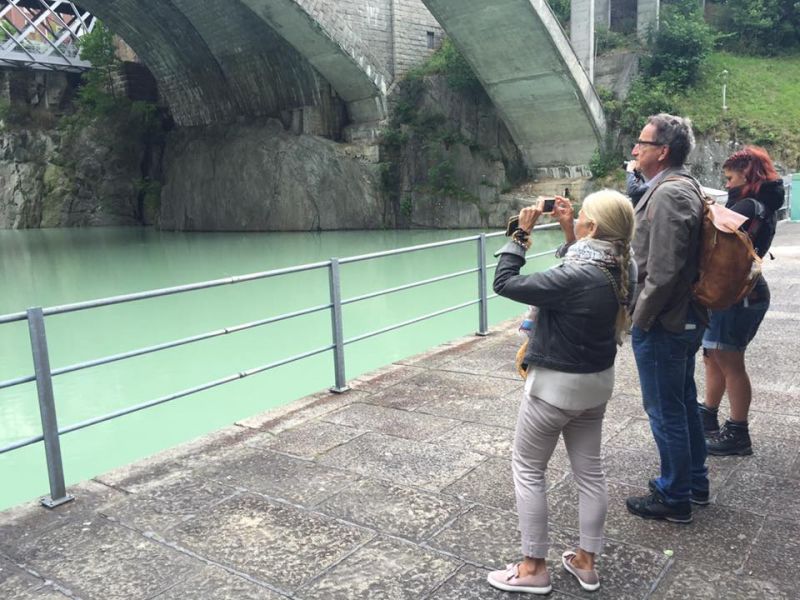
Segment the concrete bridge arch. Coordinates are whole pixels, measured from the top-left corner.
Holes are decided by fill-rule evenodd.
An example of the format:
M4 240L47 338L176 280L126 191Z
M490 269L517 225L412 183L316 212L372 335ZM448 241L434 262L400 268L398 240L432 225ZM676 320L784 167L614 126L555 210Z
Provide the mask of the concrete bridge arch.
M331 100L334 95L344 102L352 122L380 121L385 115L384 91L392 78L385 67L328 3L310 0L83 0L81 4L106 23L134 49L153 73L177 123L183 127L235 120L239 116L274 115L283 110L312 106L335 108Z
M422 0L443 27L474 70L524 155L529 166L542 173L555 176L588 174L588 164L605 133L605 121L601 104L589 77L582 67L563 30L545 0Z

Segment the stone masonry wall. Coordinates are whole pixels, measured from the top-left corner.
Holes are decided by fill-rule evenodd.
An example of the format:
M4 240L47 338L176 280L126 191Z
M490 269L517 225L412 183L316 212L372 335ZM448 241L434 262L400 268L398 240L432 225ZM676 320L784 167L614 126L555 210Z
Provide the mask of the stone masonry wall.
M441 46L444 33L442 28L420 0L396 0L394 8L394 72L396 80L411 68L418 65L437 48ZM429 47L428 40L429 32L433 33L433 48Z
M345 18L338 20L341 25L345 23L350 27L348 32L336 32L342 39L352 34L357 35L369 49L371 55L390 72L393 73L395 81L411 68L422 63L441 43L445 32L420 0L340 0L336 5L336 13ZM328 23L334 20L325 17L325 11L330 9L329 3L322 1L303 0L302 4L312 15ZM433 49L428 46L428 31L434 34Z

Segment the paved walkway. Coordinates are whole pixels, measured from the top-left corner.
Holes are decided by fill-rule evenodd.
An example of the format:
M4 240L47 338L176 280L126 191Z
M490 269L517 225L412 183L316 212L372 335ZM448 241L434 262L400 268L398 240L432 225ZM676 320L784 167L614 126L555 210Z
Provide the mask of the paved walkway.
M466 338L354 382L352 391L343 395L320 394L278 411L245 421L202 439L71 488L78 500L51 512L32 504L0 513L0 597L4 599L237 599L500 599L508 596L485 585L486 570L519 557L509 455L522 383L511 367L518 341L511 322L485 338ZM800 557L800 382L796 357L800 335L800 226L786 225L781 229L767 273L773 292L773 306L748 354L755 395L752 417L755 456L711 459L712 505L696 511L695 523L687 526L639 520L625 512L624 497L644 491L645 482L657 472L656 453L644 414L629 344L618 358L617 386L605 421L604 452L610 495L606 551L598 561L603 585L597 594L585 594L557 565L560 552L576 543L576 492L561 445L555 453L548 476L553 543L550 560L555 599L587 596L598 599L798 598L800 571L793 566Z

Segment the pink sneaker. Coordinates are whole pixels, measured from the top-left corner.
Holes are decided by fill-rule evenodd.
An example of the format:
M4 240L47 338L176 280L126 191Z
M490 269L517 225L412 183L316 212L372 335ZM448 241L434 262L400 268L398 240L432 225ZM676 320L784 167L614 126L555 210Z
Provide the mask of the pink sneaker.
M594 569L588 570L580 569L572 565L572 561L576 555L574 551L565 551L562 555L562 563L565 569L574 576L575 576L583 590L588 591L596 591L600 586L598 572Z
M537 575L531 575L519 577L519 563L507 565L505 569L490 572L487 577L487 581L491 586L504 591L536 594L543 595L550 593L552 589L549 573L546 571Z

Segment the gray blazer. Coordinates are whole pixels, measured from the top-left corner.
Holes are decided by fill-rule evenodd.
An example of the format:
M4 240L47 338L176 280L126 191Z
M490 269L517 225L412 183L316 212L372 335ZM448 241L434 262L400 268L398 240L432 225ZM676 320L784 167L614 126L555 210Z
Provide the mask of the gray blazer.
M664 173L663 178L644 194L635 209L635 221L636 227L632 247L638 270L638 283L632 307L633 324L647 331L656 323L660 323L669 332L679 333L684 331L689 308L692 303L691 284L696 280L698 271L698 256L703 213L703 201L690 181L663 181L672 176L692 177L684 168L669 168ZM701 319L705 310L700 308Z

